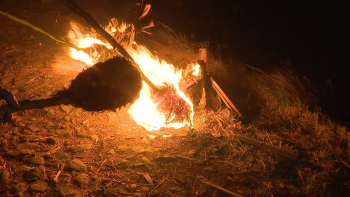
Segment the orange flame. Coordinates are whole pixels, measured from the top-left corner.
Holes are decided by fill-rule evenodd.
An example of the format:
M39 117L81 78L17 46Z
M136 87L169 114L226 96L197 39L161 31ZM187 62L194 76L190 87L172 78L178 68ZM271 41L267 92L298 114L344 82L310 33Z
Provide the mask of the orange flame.
M152 54L145 46L139 46L135 43L134 46L126 49L128 52L139 66L143 73L157 86L166 86L163 84L171 84L174 88L178 97L182 98L190 107L189 120L185 119L177 122L171 122L178 119L175 118L176 115L166 111L159 110L158 106L159 104L152 100L152 92L148 85L144 82L140 98L133 104L129 108L128 112L135 121L137 123L149 131L158 130L163 127L180 128L186 126L192 127L194 114L192 101L180 90L179 85L178 85L183 76L184 72L183 70L177 70L173 65L169 64L165 61L160 59ZM71 23L71 30L68 36L72 43L77 46L83 48L91 47L94 44L103 45L109 49L113 49L109 44L97 39L96 40L97 35L86 34L84 35L74 23ZM71 48L70 53L71 57L84 62L90 66L96 64L100 55L97 49L93 53L89 54ZM110 33L117 31L124 31L127 26L124 22L118 29L117 29L110 25L105 29ZM193 70L198 70L194 65Z
M171 123L167 124L166 122L169 122L176 117L172 114L169 120L167 120L168 112L164 112L157 110L158 103L154 103L149 86L145 82L141 91L141 95L139 99L131 106L128 112L137 123L142 126L147 130L158 130L163 127L180 128L184 126L192 126L193 122L193 105L190 99L181 91L180 91L178 83L179 83L182 77L182 70L176 70L174 66L152 55L150 51L144 46L139 46L135 49L131 48L126 49L140 67L143 72L155 85L164 86L164 83L171 84L173 85L179 97L180 97L187 102L187 104L191 106L190 120L181 122Z

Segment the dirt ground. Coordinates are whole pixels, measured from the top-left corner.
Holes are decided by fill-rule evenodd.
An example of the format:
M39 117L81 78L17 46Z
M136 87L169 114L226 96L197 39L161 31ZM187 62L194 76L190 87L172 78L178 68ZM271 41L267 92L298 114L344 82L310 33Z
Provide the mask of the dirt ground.
M127 113L127 107L113 112L99 112L93 113L69 106L62 105L47 108L14 113L12 122L0 127L0 196L162 196L304 196L315 188L304 188L308 171L316 182L319 177L313 174L317 166L289 160L275 155L268 151L244 144L234 138L234 134L253 133L259 139L263 139L280 148L290 152L296 152L282 137L265 132L259 133L248 125L241 125L227 109L215 113L211 111L195 111L194 128L166 129L156 132L149 132L135 123ZM71 80L84 68L84 64L69 58L68 47L54 41L32 29L0 15L0 85L15 95L18 100L31 100L48 98L69 85ZM40 27L54 36L65 40L70 27L69 22L74 21L87 25L60 2L47 0L23 1L1 0L0 10L6 12ZM113 8L112 1L78 0L75 1L102 23L107 23L111 17L121 16L131 10L129 2ZM318 185L314 194L330 194L325 192L327 185ZM215 184L223 189L214 188ZM163 136L171 133L171 137ZM151 134L157 137L151 139Z

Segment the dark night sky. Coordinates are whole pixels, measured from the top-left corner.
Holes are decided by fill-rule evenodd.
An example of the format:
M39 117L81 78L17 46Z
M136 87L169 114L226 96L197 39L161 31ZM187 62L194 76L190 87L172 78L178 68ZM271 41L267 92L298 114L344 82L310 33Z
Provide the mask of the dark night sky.
M347 93L350 89L348 85L350 81L348 75L350 70L349 29L349 16L346 4L339 1L320 1L314 2L293 0L277 1L270 3L266 1L256 1L252 3L248 1L222 0L211 0L207 1L195 0L188 1L182 0L170 0L158 1L151 1L155 20L163 22L176 31L186 35L196 41L203 41L207 40L213 43L219 43L223 48L221 53L237 58L250 65L264 69L278 65L280 61L291 61L290 67L296 72L309 78L313 86L321 89L325 87L328 79L337 86L338 98L323 98L321 107L333 117L349 125L350 121L350 97Z

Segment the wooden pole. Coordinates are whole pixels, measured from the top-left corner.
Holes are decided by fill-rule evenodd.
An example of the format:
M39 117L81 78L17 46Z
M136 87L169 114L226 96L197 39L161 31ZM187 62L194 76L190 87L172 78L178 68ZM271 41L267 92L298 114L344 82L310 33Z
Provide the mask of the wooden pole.
M0 106L0 107L2 110L7 112L10 113L32 109L42 109L48 107L60 105L62 104L67 105L69 104L69 100L66 98L62 97L58 96L60 97L56 97L38 100L26 100L20 101L18 102L19 106L18 108L14 108L9 105L4 105Z
M202 92L205 94L205 107L206 109L211 108L211 103L209 99L209 81L207 71L207 64L205 60L198 60L198 63L201 67L202 72L203 76L202 81L203 79L203 87L205 91Z

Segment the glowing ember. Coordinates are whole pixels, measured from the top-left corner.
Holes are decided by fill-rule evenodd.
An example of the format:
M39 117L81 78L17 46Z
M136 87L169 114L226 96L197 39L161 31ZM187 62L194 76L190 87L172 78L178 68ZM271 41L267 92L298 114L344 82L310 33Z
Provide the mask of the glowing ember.
M152 82L154 84L160 87L160 91L156 93L151 90L148 85L144 82L140 97L134 104L130 106L128 112L135 121L138 124L144 127L147 131L158 130L163 127L180 128L186 126L186 125L192 127L193 123L193 105L191 101L179 88L179 83L183 76L183 70L176 70L174 66L155 56L144 46L139 46L135 44L133 46L126 49L139 66L142 71ZM105 48L111 49L110 45L99 40L93 35L89 34L83 35L77 26L71 23L72 29L69 34L72 43L82 48L93 47L93 51L89 54L71 49L70 55L75 59L82 61L89 65L96 64L102 52L99 47L94 47L94 45L101 45ZM124 31L129 26L123 22L118 28L114 28L117 24L112 25L110 24L105 30L112 34L117 31ZM199 72L199 67L196 66L190 67L194 70L193 75ZM112 24L117 22L112 20Z

